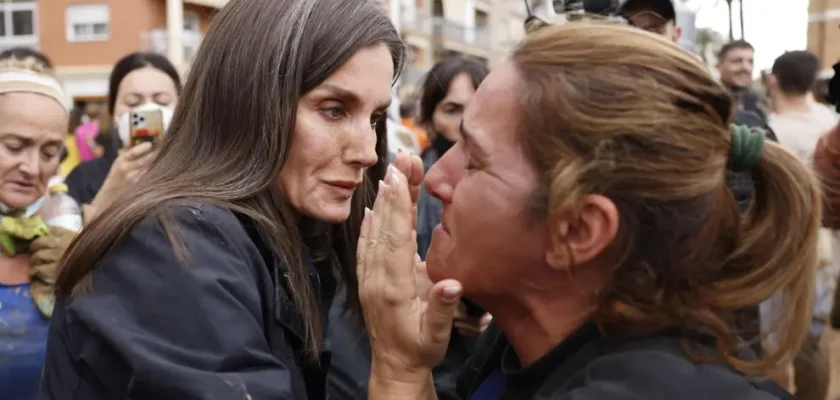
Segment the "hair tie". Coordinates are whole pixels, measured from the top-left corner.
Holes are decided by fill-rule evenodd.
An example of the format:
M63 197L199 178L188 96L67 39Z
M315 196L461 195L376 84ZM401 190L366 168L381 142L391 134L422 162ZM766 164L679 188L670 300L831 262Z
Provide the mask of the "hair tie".
M731 132L731 144L728 163L728 168L733 171L746 171L755 167L759 162L765 139L765 135L763 131L759 129L750 129L748 126L731 124L730 128Z

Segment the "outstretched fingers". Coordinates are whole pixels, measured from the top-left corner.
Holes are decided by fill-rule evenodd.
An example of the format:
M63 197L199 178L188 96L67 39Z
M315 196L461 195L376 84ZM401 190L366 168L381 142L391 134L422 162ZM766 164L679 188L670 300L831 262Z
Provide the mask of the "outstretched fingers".
M408 187L410 196L412 203L416 203L418 201L420 190L420 185L422 184L424 171L422 161L420 157L407 153L398 153L393 164L405 177Z
M413 206L405 177L396 167L389 167L386 182L387 188L382 200L388 203L386 221L380 225L379 235L382 244L379 248L383 259L387 261L387 272L393 283L400 285L406 282L413 282L413 271L416 242L414 238L414 223Z

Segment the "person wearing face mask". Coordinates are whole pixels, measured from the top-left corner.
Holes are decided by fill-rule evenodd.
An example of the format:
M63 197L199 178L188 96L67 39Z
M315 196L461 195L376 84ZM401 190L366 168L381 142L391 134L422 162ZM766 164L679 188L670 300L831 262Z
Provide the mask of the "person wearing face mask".
M104 156L81 164L74 169L66 178L70 195L83 206L85 219L90 220L110 204L126 184L135 181L149 168L155 153L152 143L142 143L129 148L130 138L129 112L139 107L160 109L163 114L164 129L168 126L173 114L182 86L178 72L164 56L152 53L133 53L124 57L116 63L109 79L108 114L114 116L116 131L107 134L112 145L106 147Z
M38 59L33 57L19 58L13 56L0 60L0 361L0 399L33 400L37 398L40 375L44 360L48 322L53 310L57 259L77 230L81 228L80 222L69 226L65 217L63 226L72 230L55 227L58 215L51 213L51 197L46 193L52 188L67 130L69 116L68 103L60 83Z

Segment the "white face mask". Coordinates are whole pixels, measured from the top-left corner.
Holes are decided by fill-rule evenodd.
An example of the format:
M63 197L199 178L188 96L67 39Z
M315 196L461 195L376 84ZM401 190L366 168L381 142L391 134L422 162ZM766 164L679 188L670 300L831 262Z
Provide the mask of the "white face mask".
M173 117L174 112L173 109L168 107L159 105L155 103L146 103L130 110L118 116L116 121L117 123L118 133L124 147L130 143L130 129L129 114L133 111L139 111L162 110L164 134L165 133Z

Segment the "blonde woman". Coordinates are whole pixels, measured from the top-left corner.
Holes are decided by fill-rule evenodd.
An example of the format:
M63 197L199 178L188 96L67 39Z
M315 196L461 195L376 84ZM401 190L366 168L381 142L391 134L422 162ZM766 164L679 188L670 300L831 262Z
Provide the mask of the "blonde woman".
M59 229L48 229L41 217L51 179L57 171L67 131L68 115L67 102L60 83L41 62L33 58L8 58L0 62L0 361L0 399L36 400L45 351L47 329L54 302L53 285L56 273L56 263L73 233Z

